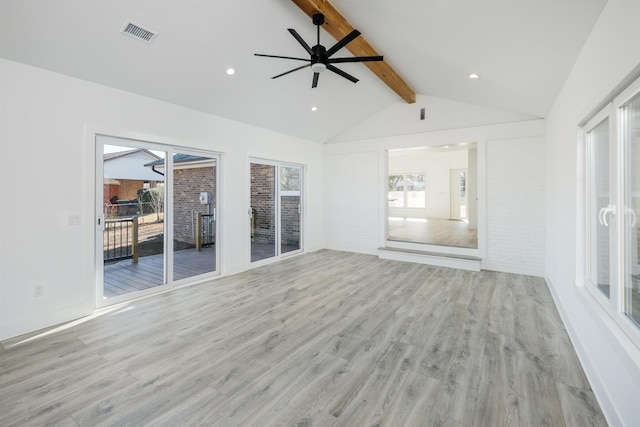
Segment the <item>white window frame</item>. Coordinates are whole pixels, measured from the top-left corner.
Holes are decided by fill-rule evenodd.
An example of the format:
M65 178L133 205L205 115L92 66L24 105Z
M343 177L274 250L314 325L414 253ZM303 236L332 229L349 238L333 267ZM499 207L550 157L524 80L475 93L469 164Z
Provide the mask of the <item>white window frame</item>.
M621 137L624 124L622 119L623 109L631 100L640 95L640 77L625 88L590 119L582 128L582 143L586 149L584 157L585 178L584 209L585 214L584 231L586 238L585 263L584 287L592 297L592 301L605 311L626 336L631 340L638 350L640 350L640 327L625 314L624 300L625 284L625 217L618 214L624 211L625 196L624 167L624 142ZM611 204L615 205L616 213L615 230L610 244L611 258L610 294L608 299L598 288L596 284L590 282L595 261L595 255L592 251L592 224L598 219L593 217L590 207L591 199L590 193L593 185L593 158L590 152L589 133L607 118L609 122L609 156Z

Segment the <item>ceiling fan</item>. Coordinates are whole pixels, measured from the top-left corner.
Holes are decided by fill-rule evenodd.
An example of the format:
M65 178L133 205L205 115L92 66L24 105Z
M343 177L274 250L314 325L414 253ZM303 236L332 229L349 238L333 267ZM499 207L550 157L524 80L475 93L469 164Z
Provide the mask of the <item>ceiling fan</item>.
M359 80L356 78L332 65L338 63L356 62L379 61L383 61L383 56L368 56L337 58L331 58L335 53L359 36L361 33L355 29L335 44L331 48L327 49L320 44L320 26L325 23L324 14L320 13L315 13L312 17L312 21L317 27L317 44L311 48L294 29L287 29L291 34L302 46L310 56L310 58L303 58L261 54L253 54L257 56L275 58L288 59L309 62L308 64L293 69L272 77L274 79L305 68L310 67L313 72L312 88L317 87L319 76L324 70L329 70L355 83Z

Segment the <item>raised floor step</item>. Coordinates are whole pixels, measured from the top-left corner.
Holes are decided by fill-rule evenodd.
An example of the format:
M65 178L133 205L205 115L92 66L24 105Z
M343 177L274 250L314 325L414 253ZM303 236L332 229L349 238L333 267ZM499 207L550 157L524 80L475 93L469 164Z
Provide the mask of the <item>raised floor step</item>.
M476 271L480 271L482 259L476 256L460 254L455 254L409 249L389 247L379 247L378 252L379 258L417 263Z

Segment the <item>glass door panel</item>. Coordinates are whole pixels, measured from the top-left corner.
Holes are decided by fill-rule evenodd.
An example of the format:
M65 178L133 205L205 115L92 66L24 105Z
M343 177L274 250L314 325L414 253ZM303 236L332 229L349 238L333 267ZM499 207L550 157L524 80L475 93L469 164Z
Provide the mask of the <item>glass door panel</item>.
M98 144L102 154L102 190L101 207L97 210L104 222L99 229L97 239L102 242L103 249L102 294L104 299L114 298L166 284L164 253L165 218L165 198L164 175L148 165L154 162L160 169L164 167L166 156L165 152L121 145Z
M301 214L301 193L302 169L297 167L286 167L284 166L280 168L280 240L281 254L295 251L301 248L300 240Z
M174 153L173 158L173 280L178 280L202 274L216 271L216 257L217 173L217 159L213 157L180 153Z
M591 269L589 281L594 286L609 299L610 293L611 267L611 236L615 229L615 211L611 197L609 161L610 157L609 130L609 122L607 118L588 133L588 139L590 158L590 173L591 181L589 198L590 238Z
M451 200L450 219L457 220L462 220L467 219L467 207L466 184L467 170L451 170L451 182L450 186L451 192Z
M625 277L623 297L623 311L631 320L640 326L640 268L638 230L638 214L640 206L640 97L636 97L621 110L622 125L622 138L624 150L625 171L624 204L625 213L624 218Z
M266 164L254 163L250 163L250 197L251 211L250 224L251 234L251 263L276 256L277 241L276 200L276 166Z

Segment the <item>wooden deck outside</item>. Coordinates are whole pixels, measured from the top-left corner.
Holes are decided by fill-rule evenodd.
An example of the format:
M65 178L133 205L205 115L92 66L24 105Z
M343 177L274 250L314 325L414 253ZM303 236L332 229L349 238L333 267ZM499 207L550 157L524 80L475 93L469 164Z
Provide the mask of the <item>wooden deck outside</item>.
M104 297L109 298L133 292L152 288L164 284L164 260L163 253L139 258L138 263L134 263L129 259L104 265ZM194 249L186 249L174 253L174 275L173 280L178 280L209 272L215 271L216 267L215 262L215 246L202 248L201 252Z
M138 263L134 263L129 259L104 265L104 297L109 298L159 286L164 285L164 260L163 253L139 258ZM174 253L174 281L214 271L216 268L215 264L216 252L215 246L205 247L200 251L193 249L186 249ZM273 244L251 243L251 258L252 262L275 256L275 248ZM282 245L281 252L285 253L300 249L296 246Z

